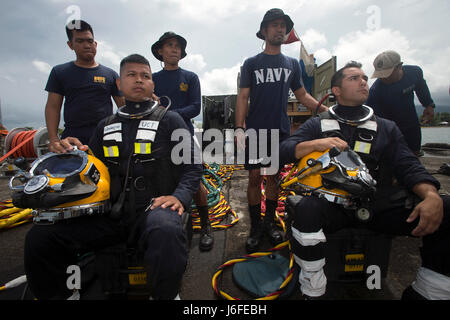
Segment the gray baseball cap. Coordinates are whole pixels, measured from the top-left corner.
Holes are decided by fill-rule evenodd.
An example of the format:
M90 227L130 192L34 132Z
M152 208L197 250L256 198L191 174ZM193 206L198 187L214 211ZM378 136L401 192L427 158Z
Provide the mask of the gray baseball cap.
M375 70L371 78L385 78L389 77L397 66L402 63L400 55L396 52L391 50L390 51L386 51L379 54L375 59L373 63Z

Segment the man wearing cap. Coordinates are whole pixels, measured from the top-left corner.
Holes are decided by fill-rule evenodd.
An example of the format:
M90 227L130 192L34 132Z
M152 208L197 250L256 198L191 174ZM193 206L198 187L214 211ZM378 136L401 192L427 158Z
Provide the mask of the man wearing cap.
M428 87L424 78L422 69L418 66L404 65L399 54L394 51L385 51L377 56L373 64L375 68L372 78L378 78L370 89L370 92L367 104L374 109L375 114L387 119L393 120L398 126L403 134L409 147L416 155L420 155L421 141L421 129L414 102L414 91L420 102L425 109L423 113L423 123L430 123L434 117L434 111L435 105L433 101Z
M311 110L315 109L319 103L307 93L303 86L299 63L296 59L285 56L281 52L281 46L292 29L294 24L290 18L280 9L274 8L266 12L256 36L265 42L265 51L247 59L241 69L240 88L237 100L236 111L236 122L235 133L239 150L246 149L246 162L245 167L249 172L249 183L247 193L251 224L250 236L247 241L246 248L248 252L253 252L258 249L263 232L267 233L273 244L282 241L282 235L274 226L273 221L278 202L278 191L276 175L266 175L267 180L266 189L266 209L264 221L260 220L261 208L261 184L263 176L260 171L266 161L261 161L261 150L272 150L273 146L266 149L263 144L258 144L258 155L249 155L249 143L245 141L245 130L254 129L258 134L260 129L269 130L267 137L272 142L270 132L279 131L279 141L284 139L290 135L290 125L287 113L287 106L289 89L291 89L299 102ZM321 111L327 110L325 106L321 106ZM276 137L274 143L278 144ZM247 102L250 97L250 104Z
M180 68L178 62L187 55L186 50L187 42L182 36L170 31L165 33L152 45L151 50L156 59L164 63L164 68L160 71L153 74L153 78L155 85L155 94L160 97L164 96L168 96L171 101L170 109L180 114L189 128L190 132L194 137L194 128L191 119L195 117L200 113L201 107L201 90L198 76L193 72ZM194 201L199 212L201 228L201 234L199 244L199 249L203 251L208 251L212 249L214 240L212 234L208 213L207 192L201 183L199 189L194 196Z

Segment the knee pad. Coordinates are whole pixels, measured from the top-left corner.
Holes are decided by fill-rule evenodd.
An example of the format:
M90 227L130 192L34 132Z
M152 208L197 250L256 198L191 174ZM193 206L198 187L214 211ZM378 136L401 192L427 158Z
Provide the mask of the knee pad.
M324 295L326 290L327 280L323 268L325 264L325 258L319 260L313 261L306 261L294 256L296 263L300 266L301 270L299 277L299 281L301 288L302 293L308 296L312 297L316 297Z
M294 227L292 227L292 235L295 240L301 245L305 247L306 246L314 246L320 243L326 242L326 237L322 229L316 232L308 232L310 233L301 232L297 229Z
M423 267L420 267L418 271L416 280L412 284L413 289L428 300L450 300L450 277L444 275Z

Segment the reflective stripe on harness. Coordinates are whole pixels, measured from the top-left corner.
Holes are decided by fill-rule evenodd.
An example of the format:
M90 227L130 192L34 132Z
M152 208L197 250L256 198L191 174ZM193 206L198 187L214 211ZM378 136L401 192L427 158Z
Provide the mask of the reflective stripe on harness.
M135 142L134 145L135 145L135 149L134 153L137 154L151 154L151 143L143 143Z
M372 149L372 145L375 141L376 136L378 127L374 116L371 118L363 122L356 126L357 130L357 136L355 140L355 144L353 150L356 152L369 155ZM339 120L333 118L333 115L329 112L327 113L322 113L320 117L321 132L326 135L335 132L341 132L341 129Z
M355 142L354 151L357 152L366 154L370 154L371 148L371 144L369 143L358 141Z
M104 155L106 158L111 157L119 157L119 147L117 146L113 146L109 147L103 146L104 154Z

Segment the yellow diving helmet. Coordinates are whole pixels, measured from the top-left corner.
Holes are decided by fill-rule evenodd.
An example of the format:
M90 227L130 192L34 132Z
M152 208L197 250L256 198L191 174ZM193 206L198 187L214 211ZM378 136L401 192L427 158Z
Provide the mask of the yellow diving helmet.
M59 220L73 218L81 216L107 212L110 208L110 176L107 168L100 160L93 156L75 148L72 152L63 154L47 153L33 162L29 171L21 171L12 178L9 183L10 189L14 191L12 196L14 206L21 208L33 208L34 223L54 223ZM22 184L17 184L18 179Z
M304 195L310 195L314 194L331 202L339 204L348 209L355 209L357 218L362 221L368 221L371 217L371 213L369 209L368 203L375 192L376 181L371 176L366 166L357 153L349 148L342 152L335 147L324 152L312 152L301 159L291 170L281 183L282 189L293 191L297 194Z

